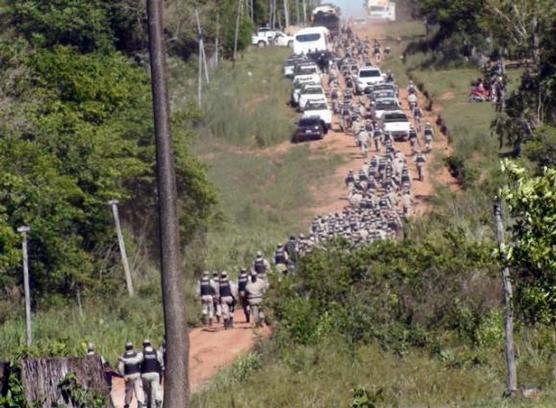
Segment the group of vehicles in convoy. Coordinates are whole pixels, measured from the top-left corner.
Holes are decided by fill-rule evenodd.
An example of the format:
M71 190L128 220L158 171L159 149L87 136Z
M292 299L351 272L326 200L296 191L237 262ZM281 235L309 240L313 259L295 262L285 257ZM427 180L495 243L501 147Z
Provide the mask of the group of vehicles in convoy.
M329 67L336 65L335 70L340 72L345 80L347 92L359 95L365 95L373 107L371 116L384 131L390 133L395 140L408 140L410 131L410 121L402 109L399 99L399 91L392 78L382 72L380 68L369 64L361 67L355 59L334 59L329 46L317 46L313 43L305 49L312 51L293 54L285 61L283 75L292 80L292 87L289 104L302 113L291 141L298 142L323 138L332 127L333 114L343 115L343 110L351 109L354 116L358 115L354 106L344 107L340 106L339 96L332 90L327 92L323 85L323 71L328 71ZM321 63L317 58L325 53L328 55L327 65L324 70Z

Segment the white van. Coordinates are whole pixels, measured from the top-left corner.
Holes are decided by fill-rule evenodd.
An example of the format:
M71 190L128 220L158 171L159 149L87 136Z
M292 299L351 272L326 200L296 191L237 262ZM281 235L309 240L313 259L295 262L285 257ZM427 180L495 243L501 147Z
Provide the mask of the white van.
M329 30L325 27L312 27L299 30L294 37L294 42L293 46L294 50L294 54L307 54L308 52L323 51L329 51Z
M393 22L396 21L396 6L394 2L390 2L385 4L377 4L379 3L370 4L374 2L369 1L368 11L368 15L370 19L377 20L381 20Z

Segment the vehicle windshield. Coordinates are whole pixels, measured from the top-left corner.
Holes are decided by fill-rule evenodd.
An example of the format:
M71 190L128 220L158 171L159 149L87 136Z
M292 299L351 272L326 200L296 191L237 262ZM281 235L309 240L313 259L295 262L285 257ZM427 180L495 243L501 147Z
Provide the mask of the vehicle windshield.
M328 108L326 103L322 102L323 103L311 103L306 105L305 110L327 110Z
M317 73L317 71L315 67L302 67L298 69L297 72L300 75L311 75Z
M375 109L378 110L383 111L394 110L398 110L399 108L398 104L394 101L384 101L382 102L378 102L376 105Z
M303 127L304 126L308 127L309 126L318 126L320 120L317 118L304 118L299 121L299 126Z
M313 42L317 41L321 38L321 34L317 33L314 33L310 34L301 34L296 36L296 41L301 42Z
M393 114L388 114L384 116L384 122L386 123L399 122L408 122L408 120L405 114L401 113L391 113Z
M373 92L373 96L375 99L378 98L392 97L394 96L394 92L391 90L380 90L382 91L377 91Z
M379 70L364 70L364 71L360 71L359 76L360 77L364 78L369 77L378 77L381 75Z
M303 92L305 94L321 94L323 93L322 88L318 87L308 87L310 88L306 88Z

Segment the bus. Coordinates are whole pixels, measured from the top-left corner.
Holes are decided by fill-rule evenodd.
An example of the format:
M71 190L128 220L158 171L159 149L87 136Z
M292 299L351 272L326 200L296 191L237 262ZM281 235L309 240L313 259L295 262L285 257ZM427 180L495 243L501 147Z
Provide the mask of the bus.
M294 54L304 54L321 51L330 51L330 45L329 41L330 33L326 27L312 27L299 30L294 37L294 42L293 46Z

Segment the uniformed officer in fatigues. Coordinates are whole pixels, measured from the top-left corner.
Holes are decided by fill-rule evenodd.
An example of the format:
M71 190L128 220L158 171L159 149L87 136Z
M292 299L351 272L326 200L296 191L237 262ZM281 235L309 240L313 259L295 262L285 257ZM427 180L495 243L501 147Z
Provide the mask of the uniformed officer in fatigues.
M276 271L281 275L286 275L288 271L288 255L283 245L279 244L278 243L274 256L274 265L275 263Z
M426 159L423 153L419 152L418 152L416 157L415 158L416 167L417 167L419 181L424 181L424 169L426 161Z
M202 307L203 322L205 326L212 326L214 314L214 302L213 298L214 292L214 288L211 286L210 275L208 271L204 271L201 279L199 283L199 294L201 299Z
M251 317L252 315L251 321L254 322L256 327L261 327L263 323L264 319L264 313L262 309L263 297L267 289L267 282L263 279L258 278L258 275L256 271L252 271L250 280L248 282L246 287L248 299L250 307Z
M246 268L241 268L239 277L238 278L238 288L239 300L246 319L246 323L250 323L249 303L247 297L247 293L246 288L249 278Z
M234 300L231 283L225 270L221 274L219 289L220 298L224 328L224 329L228 329L233 328L233 308Z
M149 401L148 408L158 408L162 407L162 395L161 384L162 374L164 370L164 360L162 352L154 349L154 348L149 340L144 340L143 345L143 361L141 365L141 376L146 385L147 391L147 401Z
M212 290L213 300L213 304L217 322L220 323L221 313L221 308L219 296L219 277L218 272L214 271L213 276L210 282Z
M261 279L266 280L267 278L267 273L268 273L270 269L270 265L268 261L263 257L263 253L259 250L256 255L256 259L253 263L252 270L256 272L260 280Z
M124 408L129 408L130 404L133 399L134 394L139 408L144 406L144 394L141 376L141 365L143 361L142 353L135 351L131 342L126 343L125 351L119 359L118 367L118 371L123 375L125 383L125 393Z

